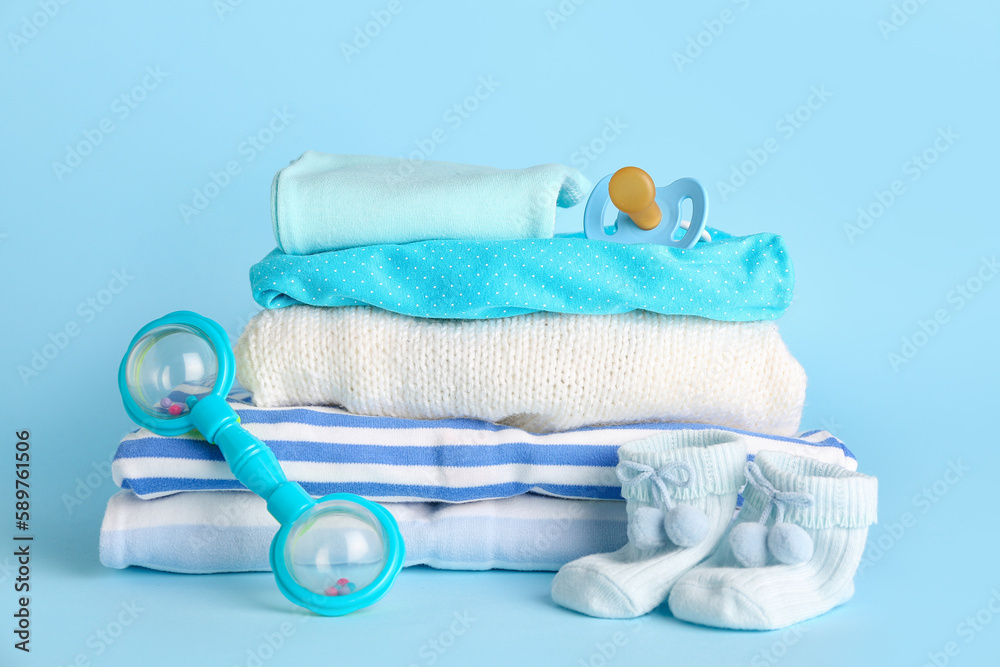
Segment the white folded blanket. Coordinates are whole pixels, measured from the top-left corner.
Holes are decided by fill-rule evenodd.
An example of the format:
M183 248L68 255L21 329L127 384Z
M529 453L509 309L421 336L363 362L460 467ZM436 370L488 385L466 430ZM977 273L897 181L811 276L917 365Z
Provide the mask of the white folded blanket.
M668 316L640 310L616 315L578 315L539 313L489 320L431 320L400 315L372 307L319 308L296 306L258 313L249 323L236 345L238 376L258 406L339 405L356 414L428 419L471 417L542 433L594 425L668 421L709 424L783 436L793 436L800 425L807 376L783 343L774 322L724 322L688 316Z
M459 504L427 503L385 503L399 524L406 546L406 566L423 564L438 568L470 570L502 569L555 571L567 562L591 553L617 550L627 541L625 503L618 501L579 501L528 494L506 499ZM136 566L181 573L269 571L268 548L278 526L261 498L245 491L185 492L154 500L142 500L129 491L121 491L110 499L100 531L100 562L115 569Z

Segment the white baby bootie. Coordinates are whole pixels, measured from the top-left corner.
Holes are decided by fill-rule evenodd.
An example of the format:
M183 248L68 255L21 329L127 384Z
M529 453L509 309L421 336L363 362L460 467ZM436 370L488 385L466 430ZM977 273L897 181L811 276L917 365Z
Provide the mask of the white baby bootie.
M739 517L715 553L707 561L683 575L670 592L669 606L675 618L723 628L764 630L781 628L817 616L848 600L854 594L853 577L863 552L869 524L876 522L877 498L877 479L835 465L780 452L762 451L746 467L747 484ZM773 514L773 525L767 525Z
M747 450L739 434L716 429L665 432L621 447L617 472L627 504L629 543L619 551L588 556L569 563L559 570L552 583L552 600L563 606L588 615L609 618L632 618L646 614L664 601L674 582L684 573L712 552L724 533L734 511L739 488L743 485Z

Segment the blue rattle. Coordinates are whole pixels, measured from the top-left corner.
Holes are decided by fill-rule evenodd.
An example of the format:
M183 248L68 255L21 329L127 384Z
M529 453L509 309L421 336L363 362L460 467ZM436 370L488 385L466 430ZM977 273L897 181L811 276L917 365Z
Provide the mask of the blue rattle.
M209 443L217 444L235 477L250 490L267 500L267 510L281 525L270 547L270 561L279 589L292 602L323 616L341 616L371 605L387 593L403 565L405 547L397 523L385 507L349 493L337 493L315 500L297 483L287 479L270 447L242 427L238 416L225 400L235 378L235 359L226 333L217 323L192 312L177 311L148 324L137 333L120 365L118 379L125 409L133 421L160 435L173 436L197 429Z
M650 243L690 250L703 237L708 241L711 237L704 230L707 220L708 200L703 186L694 178L681 178L664 187L656 188L651 177L640 168L629 166L621 169L599 181L587 202L584 214L584 231L587 238L624 243ZM605 213L609 204L613 204L619 211L613 228L606 228L604 223ZM681 219L681 205L688 198L692 203L692 219L688 225ZM679 229L686 229L686 233L677 241L674 237Z

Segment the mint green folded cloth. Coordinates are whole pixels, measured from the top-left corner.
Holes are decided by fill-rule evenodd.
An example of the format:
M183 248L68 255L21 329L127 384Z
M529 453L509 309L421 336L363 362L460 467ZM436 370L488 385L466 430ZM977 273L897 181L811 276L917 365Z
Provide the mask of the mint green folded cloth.
M485 240L547 238L553 237L556 207L567 208L580 202L591 190L590 182L577 170L563 165L550 164L514 170L431 161L416 162L398 158L351 155L335 155L309 151L276 174L272 184L272 220L278 247L286 254L300 255L380 244L401 244L419 241L449 239Z

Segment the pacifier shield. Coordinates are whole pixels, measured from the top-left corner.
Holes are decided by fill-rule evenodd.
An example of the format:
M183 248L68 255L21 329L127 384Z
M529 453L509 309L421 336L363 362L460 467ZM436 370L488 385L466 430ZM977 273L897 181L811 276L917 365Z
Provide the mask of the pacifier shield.
M707 192L697 180L692 178L681 178L666 186L652 189L652 181L645 173L633 167L627 167L598 181L589 198L584 211L584 234L589 239L629 244L638 243L656 244L683 249L693 248L702 237L707 223L708 205ZM646 178L626 179L626 186L617 188L616 200L628 210L615 209L611 199L610 185L613 178L631 169L641 172ZM691 220L687 227L682 219L682 204L689 199L692 209ZM605 226L605 213L610 206L618 212L612 229ZM673 237L681 229L686 229L680 240Z

